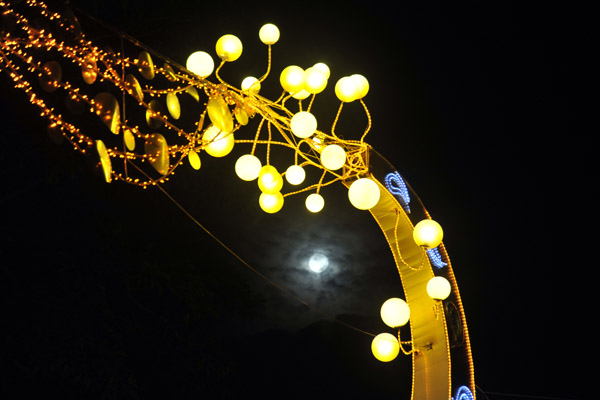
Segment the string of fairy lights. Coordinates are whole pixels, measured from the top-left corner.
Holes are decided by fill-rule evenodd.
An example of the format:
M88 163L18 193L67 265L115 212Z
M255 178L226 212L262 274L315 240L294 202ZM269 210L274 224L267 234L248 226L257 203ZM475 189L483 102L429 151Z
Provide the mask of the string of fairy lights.
M244 181L256 181L260 190L259 207L267 213L277 213L283 206L285 197L307 192L305 206L312 213L320 212L326 203L319 189L336 182L347 183L350 203L360 210L371 210L380 200L380 186L372 177L369 167L370 147L364 140L371 128L371 116L363 99L369 93L369 82L360 74L343 77L336 82L334 89L340 104L329 131L322 129L311 111L316 96L326 89L330 75L329 67L322 62L305 69L293 64L283 69L278 79L283 91L277 100L272 101L260 95L261 85L271 73L271 49L279 41L279 30L274 24L266 24L259 30L259 38L268 51L266 72L260 77L246 77L238 89L224 81L219 74L223 67L239 58L243 50L242 42L233 35L225 35L217 40L215 50L220 60L216 65L210 53L199 51L190 54L185 67L165 57L156 54L126 35L120 35L121 48L118 52L109 47L99 47L86 38L75 15L66 7L62 13L51 12L42 1L26 0L17 7L4 0L0 0L4 29L0 42L0 67L48 121L48 133L55 139L67 140L75 150L94 157L106 183L115 180L145 188L163 185L186 161L195 169L201 168L201 158L206 155L219 158L228 155L236 144L248 144L251 150L237 159L234 172ZM412 341L401 341L400 328L410 320L410 310L405 300L394 298L385 302L380 312L384 323L398 331L397 337L388 333L375 336L371 345L375 357L382 361L392 361L400 351L409 356L422 350L412 348ZM436 249L444 236L438 223L426 218L414 226L414 242L423 249L420 265L412 266L402 258L397 240L395 246L402 265L416 271L422 268L428 254L438 269L446 266ZM334 132L345 105L352 102L360 102L368 123L357 140L343 139ZM400 196L402 209L397 209L394 231L395 236L401 216L410 211L410 197L405 184L397 173L386 178L386 186L392 194ZM451 285L444 277L436 276L427 284L427 293L437 302L435 313L443 312L438 304L450 295ZM272 149L293 152L293 163L282 173L271 162ZM182 118L182 104L184 100L196 105L191 118ZM259 120L254 134L244 138L242 128L253 119ZM305 183L309 167L318 170L316 182ZM133 57L126 56L124 38L137 54ZM36 11L36 19L28 19L19 8ZM257 155L259 146L265 149L263 161ZM283 194L284 180L293 188ZM99 131L106 134L100 138L90 135ZM161 59L162 67L154 64Z
M213 58L207 52L195 52L189 57L185 69L167 59L162 67L155 66L152 55L144 49L134 59L108 48L100 48L87 40L73 15L67 18L49 11L43 2L28 0L27 6L37 8L42 19L42 24L35 24L9 6L7 2L0 2L4 17L13 19L16 29L5 36L0 47L0 68L8 73L15 85L29 96L29 101L40 109L40 114L49 120L49 129L64 136L76 150L86 154L95 150L106 181L118 180L144 187L165 182L186 159L196 169L201 168L200 155L204 153L214 157L225 157L236 143L252 143L252 151L237 160L235 170L240 178L247 181L257 180L261 193L259 204L264 211L274 213L282 209L284 197L310 191L306 204L309 211L318 212L323 208L324 200L319 191L324 186L353 177L367 179L357 183L357 206L364 208L365 190L375 191L374 183L368 181L368 145L363 141L371 126L369 111L362 99L368 92L368 81L361 75L341 78L334 89L341 103L330 133L317 129L317 120L310 111L316 95L326 88L330 69L321 62L305 70L297 66L289 66L282 71L280 81L284 91L278 100L271 101L259 95L260 85L268 76L271 68L271 46L277 42L280 33L275 25L266 24L259 33L261 41L267 45L269 52L267 71L261 78L247 77L238 89L221 80L218 72L225 64L236 60L242 53L242 43L234 35L225 35L217 41L216 49L221 61L215 71ZM94 139L70 121L69 116L47 103L32 84L35 79L45 93L64 92L66 109L73 114L83 114L86 109L96 114L112 133L122 139L109 146L107 139ZM334 133L344 103L359 101L363 106L369 123L359 140L343 140ZM191 132L177 125L181 112L179 98L182 94L192 96L200 106L200 117ZM273 147L283 147L294 151L294 164L281 174L270 162L270 154ZM80 69L85 86L65 79L62 64L53 59L44 62L39 59L40 50ZM283 178L292 186L304 184L307 167L323 170L320 179L299 189L282 194ZM261 118L253 139L235 138L237 131L253 118ZM125 110L126 103L129 110L133 104L145 112L146 126L131 123ZM151 166L155 174L138 175L126 164L135 162ZM87 87L109 83L113 88L92 95ZM264 165L255 154L258 145L267 147ZM293 113L286 104L291 99L298 100L300 111ZM136 74L157 83L142 88ZM71 34L64 40L58 40L52 29ZM206 79L214 73L219 83L214 83ZM309 98L309 104L304 110L302 101ZM122 102L112 92L123 94ZM142 152L138 143L143 142Z

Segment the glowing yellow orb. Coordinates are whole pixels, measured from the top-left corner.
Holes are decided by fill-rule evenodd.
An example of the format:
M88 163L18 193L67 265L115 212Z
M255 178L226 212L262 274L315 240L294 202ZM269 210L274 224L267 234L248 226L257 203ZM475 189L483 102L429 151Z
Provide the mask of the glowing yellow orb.
M385 324L393 328L404 326L409 321L410 315L410 309L407 303L403 300L399 298L390 298L383 303L380 314L382 319Z
M348 192L349 200L353 206L361 210L367 210L373 208L378 203L380 196L380 190L378 185L372 180L368 178L362 178L355 181L351 184Z
M308 196L307 197L305 201L305 205L308 210L313 213L316 213L320 211L324 208L324 203L325 205L324 199L321 195L316 193L313 193Z
M360 89L358 84L356 80L350 77L344 77L339 79L335 86L335 93L339 100L343 102L351 102L357 99Z
M355 74L350 77L355 80L355 81L358 86L358 92L356 97L357 99L361 99L366 96L369 90L369 84L367 79L362 75L358 74Z
M261 84L257 78L250 76L243 79L241 85L241 89L245 91L252 91L253 93L257 93L259 92L261 88Z
M271 23L269 23L262 26L259 31L259 38L264 44L271 45L275 44L278 40L280 36L280 32L277 26Z
M305 179L306 175L304 168L298 165L292 165L286 170L285 177L288 183L294 185L298 185L302 183Z
M317 121L313 114L309 112L305 111L300 111L293 116L290 121L290 126L292 133L296 136L300 138L306 138L311 136L316 131L317 125Z
M207 53L203 51L196 51L191 54L187 59L186 64L186 68L190 71L203 78L205 78L211 75L214 69L214 62L211 56Z
M287 67L281 72L280 79L280 83L284 90L290 93L296 93L304 89L305 79L305 71L299 66L292 65Z
M385 362L389 362L395 359L399 353L399 346L398 339L394 336L389 333L381 333L373 339L371 347L373 355L380 361Z
M219 38L216 44L216 51L218 56L224 61L231 62L237 60L240 56L242 52L243 48L242 43L239 38L235 36L230 34L226 34Z
M204 150L210 155L214 157L223 157L230 153L234 147L235 141L233 134L219 130L216 126L212 125L206 129L202 137L202 139L205 144Z
M414 228L413 234L413 238L416 244L423 247L428 248L434 248L438 246L442 241L443 237L443 230L439 223L433 220L425 219L416 224Z
M271 165L266 165L260 168L258 179L258 184L259 188L263 193L272 194L280 191L283 185L283 179L281 175L276 168Z
M238 177L243 180L247 181L251 181L257 178L259 174L261 167L261 163L259 159L255 156L251 154L245 154L238 158L235 165L235 171Z
M313 68L316 68L324 72L326 76L326 79L329 79L330 75L330 70L326 63L321 62L314 64Z
M448 280L443 277L439 276L430 279L427 285L427 292L430 297L435 300L445 300L450 294L451 290L451 286Z
M305 70L305 82L304 89L308 92L312 94L316 94L322 92L325 88L327 84L327 78L326 74L322 70L317 68L312 67Z
M259 198L259 202L260 208L264 211L268 213L275 213L279 211L283 207L284 199L283 195L279 192L270 194L268 193L261 193Z
M332 144L324 147L320 154L320 158L322 165L326 168L330 170L337 170L343 167L345 163L346 159L346 153L344 149L340 146L336 144Z

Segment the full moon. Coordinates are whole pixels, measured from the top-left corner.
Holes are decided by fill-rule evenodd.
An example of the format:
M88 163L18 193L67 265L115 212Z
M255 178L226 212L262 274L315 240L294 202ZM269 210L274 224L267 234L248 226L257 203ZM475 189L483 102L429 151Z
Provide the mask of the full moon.
M311 271L317 274L318 274L324 271L328 267L329 263L329 261L327 257L323 254L319 253L314 253L311 257L309 261L309 267Z

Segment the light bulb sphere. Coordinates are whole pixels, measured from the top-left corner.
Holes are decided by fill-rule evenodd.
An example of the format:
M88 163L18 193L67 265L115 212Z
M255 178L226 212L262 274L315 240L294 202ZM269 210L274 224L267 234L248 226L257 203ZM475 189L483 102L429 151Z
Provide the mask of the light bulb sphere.
M315 213L320 212L324 207L324 203L325 205L324 199L320 194L316 193L313 193L306 197L305 203L306 207L310 212Z
M360 89L356 80L350 77L343 77L338 80L335 86L335 93L339 100L343 102L350 102L355 101L357 97Z
M296 136L300 138L307 138L311 136L316 131L317 127L317 121L315 117L312 113L305 111L300 111L293 116L290 121L290 126L292 133Z
M288 183L292 185L298 185L302 183L305 179L306 175L304 168L298 165L292 165L286 170L285 177Z
M438 246L442 241L443 237L443 230L439 223L433 220L425 219L416 224L414 228L413 234L413 238L416 244L423 247L428 248L434 248Z
M280 79L280 83L284 90L290 93L296 93L304 89L305 79L305 71L299 66L292 65L287 67L281 72Z
M367 94L369 90L369 83L367 79L362 75L358 74L355 74L350 77L354 79L358 86L358 93L356 99L360 99L364 98Z
M243 48L242 43L239 38L235 36L230 34L226 34L219 38L217 42L215 47L217 55L224 61L231 62L237 60L241 56Z
M327 84L327 78L326 74L322 70L317 68L312 67L305 70L305 81L304 90L312 94L317 94L323 91Z
M187 59L186 64L186 68L190 71L203 78L205 78L211 75L214 69L214 62L211 56L207 53L203 51L196 51L191 54Z
M261 88L261 84L259 80L255 77L250 76L243 79L241 85L241 89L244 91L251 91L254 93L259 93L259 92Z
M269 194L273 194L280 191L283 186L283 179L281 175L276 168L270 165L266 165L260 168L258 179L258 185L261 192Z
M343 167L345 163L346 159L346 153L344 149L340 146L336 144L332 144L324 147L320 154L320 158L322 165L326 168L330 170L337 170Z
M397 298L390 298L384 302L381 308L380 314L382 319L385 324L393 328L404 326L409 321L410 317L410 309L407 303L403 299Z
M245 181L251 181L258 178L260 170L262 166L260 160L255 156L251 154L245 154L238 158L235 165L235 172L239 178Z
M368 178L360 178L351 184L348 191L348 196L350 201L353 206L361 210L368 210L374 207L378 203L380 196L380 190L378 185L372 180Z
M269 23L262 26L259 31L259 37L262 42L267 45L271 45L275 44L278 40L280 36L280 32L277 26L271 23Z
M219 130L216 126L212 125L206 129L202 137L203 142L206 143L204 150L210 155L217 158L226 156L232 151L235 141L233 134Z
M374 338L371 346L372 352L376 359L383 362L389 362L393 360L398 356L399 352L399 346L398 339L394 336L389 333L381 333Z
M451 286L449 282L446 278L439 276L430 279L427 285L427 292L430 297L435 300L445 300L450 294L451 290Z
M261 193L259 200L259 205L262 210L268 213L272 214L280 211L284 203L284 197L280 192L276 192L271 194L265 193Z
M326 76L326 79L329 79L330 75L330 70L326 63L321 62L314 64L313 68L316 68L324 72Z

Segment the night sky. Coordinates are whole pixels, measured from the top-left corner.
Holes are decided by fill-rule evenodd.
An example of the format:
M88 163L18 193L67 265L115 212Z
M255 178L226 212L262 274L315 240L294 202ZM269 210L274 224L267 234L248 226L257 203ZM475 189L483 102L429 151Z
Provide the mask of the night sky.
M12 399L44 395L50 398L236 398L255 395L264 398L410 398L411 366L408 356L386 364L374 360L370 350L371 337L346 325L377 334L389 330L379 319L379 307L389 297L404 295L387 243L370 214L353 209L341 184L322 189L326 208L315 216L304 209L304 196L288 197L282 211L270 216L258 209L258 188L235 177L233 162L250 148L239 145L223 160L203 155L199 172L184 164L164 187L200 223L259 272L322 312L310 309L248 269L191 220L159 190L103 183L83 156L50 141L43 122L3 74L0 85L0 116L3 122L0 257L1 314L0 387ZM333 71L326 92L315 99L314 111L326 127L339 107L332 90L338 78L358 72L368 78L371 90L365 99L374 123L366 141L389 160L415 190L434 219L444 227L444 239L461 292L474 354L476 384L493 400L507 398L583 398L587 385L577 364L592 338L584 335L581 276L588 261L573 226L586 217L587 202L578 189L590 179L595 140L589 129L576 129L581 74L574 73L586 28L575 21L578 12L534 3L402 2L387 7L364 1L306 2L293 6L267 2L127 1L71 2L183 65L189 53L200 49L214 54L214 44L221 35L232 32L245 44L241 59L226 66L221 75L236 87L246 75L260 76L266 65L266 50L258 39L258 28L269 21L279 26L282 38L273 48L273 71L262 94L274 100L279 94L278 73L287 65L309 66L323 60ZM337 132L358 139L366 122L357 103L345 106ZM307 270L308 260L315 252L328 255L330 267L319 276ZM80 16L83 32L94 23Z

